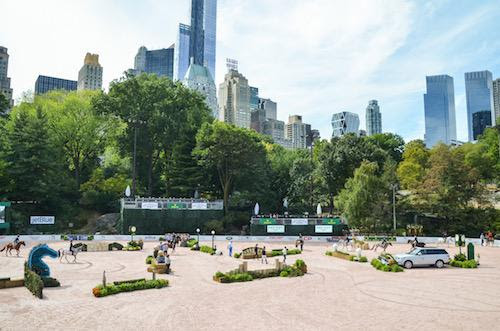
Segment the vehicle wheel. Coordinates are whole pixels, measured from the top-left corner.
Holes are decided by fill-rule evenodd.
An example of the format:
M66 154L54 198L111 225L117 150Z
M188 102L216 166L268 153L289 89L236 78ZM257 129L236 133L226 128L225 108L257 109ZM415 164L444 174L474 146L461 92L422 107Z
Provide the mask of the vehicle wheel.
M404 262L404 267L407 269L411 269L413 265L412 261L408 261L410 260Z
M441 260L437 260L435 264L436 267L438 268L442 268L444 266L444 262Z

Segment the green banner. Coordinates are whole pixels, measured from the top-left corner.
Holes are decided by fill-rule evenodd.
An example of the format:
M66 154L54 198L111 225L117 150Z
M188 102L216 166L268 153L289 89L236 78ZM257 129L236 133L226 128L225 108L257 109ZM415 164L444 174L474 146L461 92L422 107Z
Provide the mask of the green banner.
M0 202L0 206L10 207L11 206L11 202Z
M322 220L322 224L329 225L341 224L342 223L340 219L341 218L326 218Z
M260 218L259 220L259 224L268 225L273 225L277 224L276 219L272 218Z
M185 203L167 203L167 208L170 209L186 209L187 207Z

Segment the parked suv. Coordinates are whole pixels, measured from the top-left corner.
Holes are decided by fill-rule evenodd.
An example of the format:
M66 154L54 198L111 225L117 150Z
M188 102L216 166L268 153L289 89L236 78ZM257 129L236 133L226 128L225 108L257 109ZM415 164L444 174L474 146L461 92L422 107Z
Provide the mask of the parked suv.
M448 252L445 249L429 247L423 248L418 247L405 254L398 254L394 255L394 259L399 265L403 266L408 269L412 268L414 266L429 266L433 265L438 268L442 268L445 264L449 263L450 259Z

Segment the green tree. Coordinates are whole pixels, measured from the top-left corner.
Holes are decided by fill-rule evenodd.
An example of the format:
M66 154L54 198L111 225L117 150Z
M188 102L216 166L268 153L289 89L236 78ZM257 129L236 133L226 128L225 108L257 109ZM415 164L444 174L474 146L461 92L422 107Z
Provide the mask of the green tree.
M0 94L0 117L5 117L10 106L9 101L6 97L1 91Z
M409 189L411 190L417 188L422 181L425 175L427 166L428 166L429 152L426 148L424 142L421 140L415 140L408 143L403 154L403 161L399 165L397 171L398 179L404 189Z
M197 134L197 145L194 152L200 163L208 173L213 171L217 173L220 187L223 194L225 212L227 213L230 194L236 190L243 190L251 187L256 188L255 183L259 182L263 170L267 164L266 153L265 148L258 134L250 130L240 128L221 122L216 122L212 124L205 123Z
M387 152L390 157L397 163L402 162L402 156L404 149L405 143L402 137L396 134L390 133L380 133L382 134L377 134L366 137L367 140L378 147Z

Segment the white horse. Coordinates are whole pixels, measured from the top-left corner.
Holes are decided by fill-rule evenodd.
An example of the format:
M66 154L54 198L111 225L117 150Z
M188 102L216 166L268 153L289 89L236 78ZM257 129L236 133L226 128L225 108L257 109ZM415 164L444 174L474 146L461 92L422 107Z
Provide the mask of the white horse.
M450 236L447 237L439 238L438 237L437 245L444 244L442 245L447 244L448 248L450 245L450 244L454 244L454 238L453 238Z
M62 258L65 257L66 260L69 264L68 256L73 256L73 263L76 263L77 255L78 253L82 251L82 246L78 246L80 247L74 248L73 247L72 251L64 249L60 249L58 250L59 256L59 261L62 262Z
M393 245L389 242L385 241L386 242L380 243L375 244L372 248L373 252L374 250L376 253L378 248L382 248L383 250L383 252L385 252L388 246L392 246Z
M337 246L340 248L344 248L347 250L354 250L355 248L354 240L350 240L348 241L345 239L341 239L337 242Z

